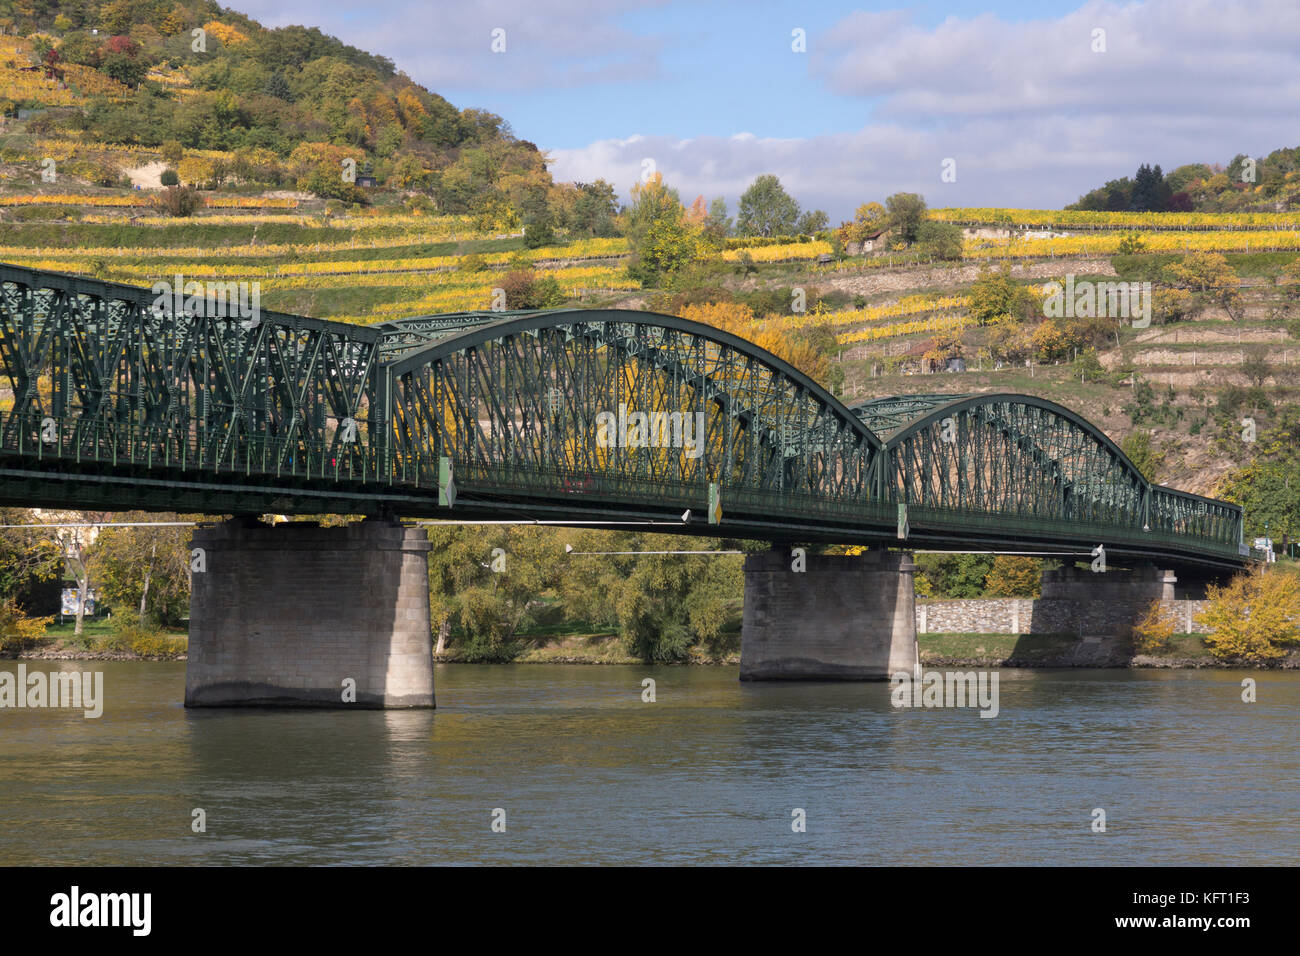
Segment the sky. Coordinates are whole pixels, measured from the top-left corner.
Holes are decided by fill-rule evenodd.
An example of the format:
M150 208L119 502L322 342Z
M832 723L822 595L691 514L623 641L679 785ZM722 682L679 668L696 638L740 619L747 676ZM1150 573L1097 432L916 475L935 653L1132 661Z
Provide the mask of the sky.
M365 4L279 0L234 0L232 7L268 26L314 25L356 47L389 57L411 78L463 108L484 108L507 119L516 136L533 142L551 157L556 181L608 180L623 198L647 171L659 171L684 199L724 197L733 214L740 194L757 175L773 172L803 207L824 209L834 222L850 218L856 206L901 191L920 192L931 206L1061 207L1108 180L1134 173L1139 164L1227 163L1239 153L1261 157L1279 147L1300 145L1300 3L1295 0L1145 0L1131 3L992 0L917 4L674 0L370 0Z

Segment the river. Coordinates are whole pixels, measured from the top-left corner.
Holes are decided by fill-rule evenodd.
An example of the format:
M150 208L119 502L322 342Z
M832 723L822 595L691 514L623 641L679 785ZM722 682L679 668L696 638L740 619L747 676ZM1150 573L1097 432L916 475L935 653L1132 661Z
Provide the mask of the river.
M184 664L27 661L27 670L103 670L106 703L97 720L70 710L0 709L0 864L841 864L1293 864L1299 854L1300 673L1262 671L1002 670L997 717L981 718L977 709L895 709L888 684L815 683L741 684L735 667L438 665L436 712L184 710ZM1244 677L1257 680L1257 703L1242 702ZM1093 832L1094 808L1106 811L1106 833ZM655 679L655 702L641 700L646 677ZM196 809L202 809L207 831L193 832ZM794 832L795 810L804 811L806 832Z

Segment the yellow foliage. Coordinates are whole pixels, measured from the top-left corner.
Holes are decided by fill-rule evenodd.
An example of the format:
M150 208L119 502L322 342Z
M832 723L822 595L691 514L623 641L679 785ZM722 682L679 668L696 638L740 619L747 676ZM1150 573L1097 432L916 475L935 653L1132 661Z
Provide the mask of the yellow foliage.
M1211 632L1205 641L1217 659L1267 662L1283 657L1287 652L1283 645L1300 642L1300 577L1274 569L1261 567L1235 576L1226 586L1210 586L1208 590L1208 607L1197 616L1197 620L1210 628Z
M211 182L214 176L214 167L212 162L201 157L189 156L178 162L176 171L182 183L191 186L202 187Z
M1145 613L1132 627L1132 637L1138 652L1144 654L1152 654L1168 648L1171 637L1177 631L1177 622L1171 609L1159 599L1152 601Z
M238 47L248 41L248 36L238 29L214 20L202 25L206 33L217 38L223 47Z
M29 646L44 635L46 627L52 622L54 616L36 617L28 616L19 606L15 599L11 598L0 604L0 650L19 650Z

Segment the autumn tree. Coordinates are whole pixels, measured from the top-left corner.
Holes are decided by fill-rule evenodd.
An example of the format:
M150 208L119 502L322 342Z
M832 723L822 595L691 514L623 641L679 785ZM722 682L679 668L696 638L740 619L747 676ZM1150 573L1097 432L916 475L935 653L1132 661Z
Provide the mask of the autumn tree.
M1016 322L1023 322L1041 315L1042 305L1041 297L1032 289L1013 280L1008 267L1004 266L1001 270L982 270L970 288L970 313L979 325L988 325L1004 317Z
M843 224L839 229L842 242L862 242L866 236L874 234L888 227L888 212L882 204L873 201L860 205L855 212L854 218L851 222Z
M1143 654L1153 654L1168 648L1172 637L1177 629L1177 621L1171 609L1162 601L1158 599L1152 601L1139 620L1132 625L1131 634L1136 650Z
M1167 265L1164 270L1165 280L1175 287L1189 291L1194 298L1193 313L1211 305L1216 305L1224 309L1234 321L1238 319L1241 299L1238 277L1222 254L1211 252L1193 252L1185 256L1181 261Z
M1300 578L1291 572L1260 566L1253 570L1236 575L1225 585L1208 587L1208 605L1196 618L1211 630L1205 641L1219 660L1267 663L1286 656L1286 646L1300 641Z
M1014 555L996 555L985 579L985 590L988 595L995 597L1038 597L1041 589L1042 562L1038 559L1030 556Z
M627 214L627 233L634 253L628 267L629 275L646 285L652 285L694 259L698 251L699 229L691 230L685 220L685 212L676 191L665 186L661 174L657 172L646 181L632 187L632 202Z

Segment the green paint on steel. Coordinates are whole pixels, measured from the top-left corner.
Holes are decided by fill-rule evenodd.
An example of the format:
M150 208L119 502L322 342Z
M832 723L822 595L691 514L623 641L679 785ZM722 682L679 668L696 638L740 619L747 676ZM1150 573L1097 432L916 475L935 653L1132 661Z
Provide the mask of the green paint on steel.
M358 326L267 311L250 323L205 301L178 315L148 289L0 265L0 503L170 510L436 515L453 475L457 513L558 516L575 523L620 517L663 517L725 496L728 533L849 542L896 540L902 514L910 541L1010 542L1036 548L1102 543L1144 553L1240 565L1241 508L1149 483L1106 435L1067 408L1029 395L898 395L845 406L796 368L741 338L677 317L627 310L464 312Z

